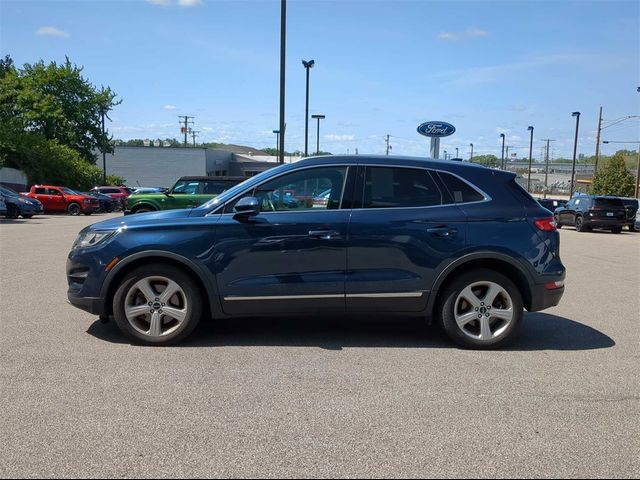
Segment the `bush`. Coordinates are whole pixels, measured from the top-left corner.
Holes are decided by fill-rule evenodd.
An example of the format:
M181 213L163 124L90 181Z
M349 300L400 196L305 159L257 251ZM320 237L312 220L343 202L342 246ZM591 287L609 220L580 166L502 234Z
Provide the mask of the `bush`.
M598 170L594 177L591 189L591 194L602 195L608 195L626 197L633 196L635 190L634 183L634 176L627 170L624 159L624 155L620 152L611 157L608 161L605 166Z

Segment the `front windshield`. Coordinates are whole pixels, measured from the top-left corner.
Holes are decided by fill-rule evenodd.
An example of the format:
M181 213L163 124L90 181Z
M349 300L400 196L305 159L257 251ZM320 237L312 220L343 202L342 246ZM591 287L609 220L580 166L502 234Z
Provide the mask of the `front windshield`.
M78 195L78 193L70 189L65 187L61 187L61 189L65 194L72 195Z
M202 205L201 208L206 208L211 209L223 204L227 201L244 191L244 190L253 186L288 168L291 164L285 164L263 172L253 177L251 177L235 186L225 191L216 197Z
M1 193L6 196L19 196L18 193L8 188L4 187L0 187L0 193Z

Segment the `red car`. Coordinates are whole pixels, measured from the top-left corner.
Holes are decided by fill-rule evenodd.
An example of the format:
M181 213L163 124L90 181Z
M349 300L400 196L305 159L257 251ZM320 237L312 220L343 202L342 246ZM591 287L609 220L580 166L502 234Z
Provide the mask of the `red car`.
M45 213L66 212L72 215L78 215L83 212L86 215L90 215L99 209L99 202L96 198L78 193L68 188L64 187L44 185L36 185L31 187L30 192L21 195L28 197L37 199L42 203Z
M114 200L114 204L119 205L123 210L126 205L126 198L130 195L130 191L126 187L120 186L95 186L91 191L100 193L105 194L109 196Z

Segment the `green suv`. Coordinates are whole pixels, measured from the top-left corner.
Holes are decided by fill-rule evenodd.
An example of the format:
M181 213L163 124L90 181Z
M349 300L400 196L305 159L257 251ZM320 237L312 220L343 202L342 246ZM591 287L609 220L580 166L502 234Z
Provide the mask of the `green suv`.
M206 202L228 189L244 181L244 177L181 177L172 188L163 193L147 193L130 195L127 199L127 203L124 215L154 211L189 208L195 208Z

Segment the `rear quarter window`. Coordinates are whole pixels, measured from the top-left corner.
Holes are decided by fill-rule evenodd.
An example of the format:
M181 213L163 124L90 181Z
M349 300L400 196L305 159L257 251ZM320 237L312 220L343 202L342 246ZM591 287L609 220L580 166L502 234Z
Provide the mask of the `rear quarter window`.
M622 200L618 198L594 198L594 207L606 208L609 207L624 207Z
M476 202L485 200L485 196L469 184L456 176L445 172L438 172L439 177L447 189L451 197L455 203L465 203Z

